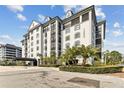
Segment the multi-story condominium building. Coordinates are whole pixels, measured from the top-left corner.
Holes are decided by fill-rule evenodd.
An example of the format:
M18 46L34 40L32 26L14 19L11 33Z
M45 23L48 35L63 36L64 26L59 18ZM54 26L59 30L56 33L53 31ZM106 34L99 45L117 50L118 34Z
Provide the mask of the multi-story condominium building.
M40 59L39 54L43 55L43 57L52 55L53 54L57 56L55 57L58 57L63 53L66 48L74 46L78 46L84 44L85 46L90 45L91 45L95 47L99 47L101 50L100 55L102 59L103 43L103 42L105 38L105 21L103 21L97 22L96 17L94 5L89 7L84 9L74 14L73 13L73 12L69 10L66 15L66 18L62 20L57 16L53 18L48 17L48 21L43 24L33 21L28 30L28 33L24 35L24 39L22 41L22 57L31 58L36 58L39 63Z
M22 57L22 49L21 48L14 45L8 44L5 45L1 44L0 45L0 60L3 61L1 60L6 60L13 59L17 57Z

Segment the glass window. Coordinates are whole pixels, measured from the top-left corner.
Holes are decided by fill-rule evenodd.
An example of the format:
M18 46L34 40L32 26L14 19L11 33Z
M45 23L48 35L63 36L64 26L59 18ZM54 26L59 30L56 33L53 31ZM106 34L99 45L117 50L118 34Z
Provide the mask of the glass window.
M31 52L33 52L33 48L31 48Z
M65 25L64 23L64 28L70 28L71 27L71 23L66 23Z
M31 34L33 34L33 31L31 31Z
M82 22L89 20L89 13L85 13L87 14L82 15Z
M70 40L70 36L66 36L65 40L67 41Z
M78 40L79 41L75 41L75 46L79 46L80 45L80 41Z
M33 40L33 36L32 35L31 40Z
M75 34L75 39L78 38L80 38L80 33L79 32Z
M45 39L45 44L47 44L47 39Z
M37 44L39 44L39 40L37 40Z
M39 29L39 28L40 27L36 28L36 31L40 30Z
M70 47L70 43L68 43L65 45L67 49L68 48Z
M51 25L51 30L55 30L56 29L56 25L57 24L53 23Z
M65 30L66 34L69 33L70 33L70 28L66 28Z
M33 46L33 42L31 42L31 46Z
M79 17L76 18L71 21L71 26L72 26L79 23L80 22Z
M37 38L39 38L39 34L37 32L36 37Z
M47 37L47 31L45 34L45 37Z
M33 54L31 54L31 57L33 57Z
M37 45L37 50L39 50L39 47Z
M47 46L45 46L45 50L47 50Z
M80 24L76 24L78 25L75 25L74 29L75 31L80 29Z

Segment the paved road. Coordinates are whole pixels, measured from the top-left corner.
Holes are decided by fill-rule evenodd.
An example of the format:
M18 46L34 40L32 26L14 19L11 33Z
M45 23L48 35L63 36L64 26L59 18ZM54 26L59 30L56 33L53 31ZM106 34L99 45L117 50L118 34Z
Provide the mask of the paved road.
M76 88L81 87L89 87L87 86L81 86L77 84L74 84L70 82L64 81L66 80L60 80L62 79L61 76L56 76L57 73L58 75L58 73L57 69L53 68L39 68L41 69L37 68L38 69L34 68L36 69L24 69L20 70L20 69L16 71L8 71L0 72L0 87L3 88L65 88L63 87L69 88L78 87Z
M78 73L66 72L58 71L58 69L56 68L48 68L36 67L30 68L30 67L28 68L24 68L17 70L19 69L8 71L1 71L0 74L0 87L5 88L79 88L96 87L108 87L106 88L113 87L124 87L124 80L123 78L119 78L110 76L100 75L92 74Z

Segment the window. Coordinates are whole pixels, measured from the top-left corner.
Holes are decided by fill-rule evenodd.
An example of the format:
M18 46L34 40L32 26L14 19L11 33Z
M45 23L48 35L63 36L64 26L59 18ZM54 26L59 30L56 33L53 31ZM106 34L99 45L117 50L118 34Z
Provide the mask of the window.
M31 52L33 52L33 48L31 48Z
M32 35L31 40L33 40L33 36Z
M31 57L33 57L33 54L31 54Z
M33 46L33 42L31 42L31 46Z
M47 37L47 31L45 34L45 37Z
M65 25L64 23L64 28L68 28L71 27L71 23L66 23Z
M87 14L82 15L82 22L89 20L89 13L85 13Z
M80 22L79 17L76 18L71 21L71 26L72 26L79 23Z
M51 30L55 30L56 29L56 25L57 24L53 23L51 25Z
M47 46L45 46L45 52L47 50Z
M45 44L47 44L47 39L45 39Z
M76 41L75 44L75 46L79 46L80 45L80 41Z
M66 36L65 40L67 41L70 40L70 36Z
M49 29L49 27L47 26L43 28L43 32L47 32Z
M37 45L37 50L39 50L39 47Z
M45 56L47 56L47 53L45 53Z
M83 38L85 38L85 29L83 29Z
M31 31L31 34L33 34L33 31Z
M65 31L66 35L68 33L70 33L70 28L66 28Z
M40 30L39 29L39 28L40 27L36 28L36 31Z
M74 29L75 31L80 29L80 24L76 24L78 25L75 25Z
M37 32L36 37L37 38L39 38L39 34Z
M80 38L80 33L79 32L75 34L75 39L78 38Z
M39 44L39 40L37 40L37 44Z
M66 49L70 47L70 43L68 43L64 46L66 46Z

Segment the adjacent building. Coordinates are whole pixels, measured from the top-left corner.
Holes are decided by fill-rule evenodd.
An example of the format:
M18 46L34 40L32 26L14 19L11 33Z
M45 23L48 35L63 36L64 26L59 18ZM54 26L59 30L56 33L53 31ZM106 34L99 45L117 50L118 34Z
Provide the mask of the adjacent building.
M39 55L41 55L44 57L54 55L56 55L56 57L59 57L64 51L66 49L69 47L75 46L79 46L83 44L86 46L89 45L91 45L95 47L99 47L101 50L100 54L101 58L103 58L102 54L103 50L103 45L105 37L105 20L97 22L95 11L95 6L91 6L89 7L84 9L74 14L73 12L69 10L66 14L66 15L65 19L62 19L57 16L53 18L49 17L47 18L47 22L43 23L44 24L34 21L32 22L29 28L27 33L24 35L24 39L20 42L22 42L22 57L30 58L34 58L37 59L38 63L40 62L40 58Z
M0 61L13 59L17 57L22 57L22 51L21 47L18 47L14 45L8 44L2 45L4 44L0 44L0 60L2 60Z

